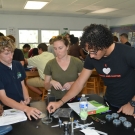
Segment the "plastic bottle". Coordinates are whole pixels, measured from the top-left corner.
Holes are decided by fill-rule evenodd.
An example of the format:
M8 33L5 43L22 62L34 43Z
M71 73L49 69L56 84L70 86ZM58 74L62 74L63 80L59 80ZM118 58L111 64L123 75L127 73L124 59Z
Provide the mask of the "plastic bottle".
M86 120L88 115L87 110L88 112L88 106L87 97L86 99L85 94L82 94L82 98L81 96L79 107L80 107L80 116L81 120Z

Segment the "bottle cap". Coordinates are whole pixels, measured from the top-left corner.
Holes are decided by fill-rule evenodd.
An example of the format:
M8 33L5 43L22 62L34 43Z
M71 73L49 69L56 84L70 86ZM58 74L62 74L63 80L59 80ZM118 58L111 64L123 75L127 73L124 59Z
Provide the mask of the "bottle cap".
M104 117L109 121L111 121L113 119L112 115L108 114Z
M122 124L127 128L128 128L132 126L131 122L127 121L126 121Z
M113 124L117 126L121 124L121 121L118 119L114 119L113 122Z
M119 116L119 120L122 122L126 121L127 120L126 117L121 116L120 118Z
M112 113L112 117L116 119L117 118L119 117L119 114L117 113Z
M82 97L85 97L85 94L82 94Z

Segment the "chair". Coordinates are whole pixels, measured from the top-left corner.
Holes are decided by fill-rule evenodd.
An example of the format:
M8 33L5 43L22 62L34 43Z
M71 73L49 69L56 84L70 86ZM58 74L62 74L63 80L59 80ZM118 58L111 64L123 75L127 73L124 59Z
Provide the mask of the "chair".
M91 90L92 91L96 94L99 94L99 84L98 80L99 78L98 77L100 76L94 75L90 75L92 76L88 79L87 84L87 92L88 94Z
M104 84L103 79L102 81L101 77L99 77L99 93L102 93L104 95L106 91L106 86Z
M44 87L40 87L38 88L42 91L42 95L41 100L44 101L44 100L47 95L47 91Z

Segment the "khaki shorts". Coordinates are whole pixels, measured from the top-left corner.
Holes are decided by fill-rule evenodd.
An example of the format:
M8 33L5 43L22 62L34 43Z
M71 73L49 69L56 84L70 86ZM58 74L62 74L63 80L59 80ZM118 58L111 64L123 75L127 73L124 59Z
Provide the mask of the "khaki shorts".
M33 77L35 78L31 78L27 80L27 85L35 87L44 87L44 80L43 80L39 77Z

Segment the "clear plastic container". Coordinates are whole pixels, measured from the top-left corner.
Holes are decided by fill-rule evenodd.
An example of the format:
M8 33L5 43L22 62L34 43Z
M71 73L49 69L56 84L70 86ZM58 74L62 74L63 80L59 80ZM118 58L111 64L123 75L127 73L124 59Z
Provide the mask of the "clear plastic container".
M88 111L87 113L88 109L88 105L87 98L86 99L85 94L82 94L82 97L81 97L79 105L80 109L80 115L79 113L81 120L86 120L88 115Z

